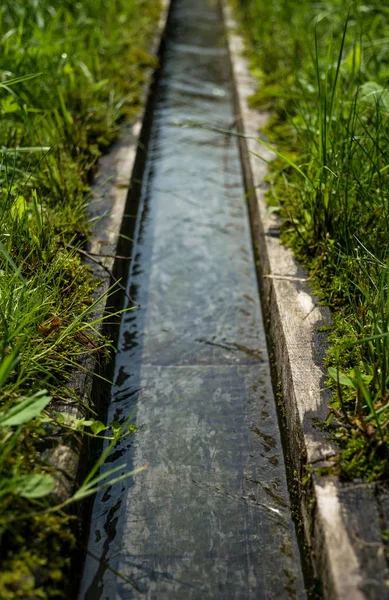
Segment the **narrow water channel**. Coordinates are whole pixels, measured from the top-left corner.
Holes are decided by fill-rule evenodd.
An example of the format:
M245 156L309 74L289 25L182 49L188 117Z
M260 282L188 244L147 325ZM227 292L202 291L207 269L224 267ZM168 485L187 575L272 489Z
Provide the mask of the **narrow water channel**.
M122 442L109 460L107 469L126 462L129 469L147 465L148 469L99 494L94 502L88 551L100 560L87 556L80 594L80 600L124 600L141 597L158 600L305 598L298 545L292 519L258 291L237 140L210 130L177 125L193 120L226 129L235 127L229 62L218 3L213 0L175 0L154 117L129 276L129 291L140 307L123 315L109 418L123 421L136 406L137 433Z

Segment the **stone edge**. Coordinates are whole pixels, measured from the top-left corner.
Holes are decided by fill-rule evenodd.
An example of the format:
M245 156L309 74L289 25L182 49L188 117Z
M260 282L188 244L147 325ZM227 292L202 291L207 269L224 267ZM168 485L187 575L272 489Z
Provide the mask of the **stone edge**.
M160 18L150 45L149 53L158 61L156 67L150 67L142 93L142 107L136 121L122 125L119 137L114 143L110 151L99 159L91 190L92 199L88 207L88 219L94 223L87 250L92 257L97 256L96 260L90 260L86 255L82 257L89 266L99 284L93 299L103 297L91 319L101 319L111 305L117 310L121 308L110 291L114 283L113 278L124 282L128 261L116 258L122 247L121 233L132 188L136 188L139 183L136 178L142 170L137 163L143 163L146 155L147 143L148 116L152 102L153 91L157 83L160 59L163 53L164 42L172 0L161 0L162 8ZM88 457L82 460L88 449L79 436L72 435L67 437L60 434L54 446L44 453L44 457L55 470L56 486L52 494L53 503L62 503L70 497L76 484L85 472L85 466L88 461ZM74 392L75 400L58 401L54 399L48 408L79 418L85 417L88 407L97 406L104 411L107 403L102 398L95 398L105 392L106 386L101 378L101 385L96 384L96 374L104 372L97 353L86 354L81 361L81 368L74 371L68 382L68 388ZM107 333L114 338L118 324L108 330L102 320L97 327L97 331ZM116 291L117 296L124 295Z
M221 0L235 90L236 125L240 136L240 148L249 208L259 283L274 359L274 367L283 398L286 421L286 444L295 482L298 489L299 507L306 541L310 549L314 575L321 582L323 597L332 600L357 600L388 597L388 576L381 527L387 527L387 515L382 514L382 502L377 501L377 486L361 483L342 484L336 476L318 476L318 468L329 465L336 452L334 445L315 424L324 421L328 413L329 392L325 387L325 374L323 365L326 343L325 335L317 329L331 323L330 310L321 306L309 287L307 274L288 248L282 246L279 240L280 224L277 215L269 213L265 200L267 164L275 155L256 140L270 115L250 108L249 98L256 90L256 83L249 71L248 62L244 54L244 43L240 35L228 0Z

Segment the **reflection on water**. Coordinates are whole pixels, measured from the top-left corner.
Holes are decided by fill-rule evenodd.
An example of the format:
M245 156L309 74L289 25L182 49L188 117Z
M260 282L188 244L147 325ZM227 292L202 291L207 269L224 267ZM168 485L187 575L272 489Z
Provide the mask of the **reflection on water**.
M228 130L235 121L228 59L217 1L207 0L176 0L157 103L132 251L128 291L139 307L123 315L109 418L123 422L136 406L137 434L121 441L106 463L107 470L125 464L123 471L148 464L147 470L98 494L94 505L87 560L79 598L90 600L125 600L138 597L140 589L149 600L304 598L303 583L294 527L290 513L286 479L257 288L237 140L205 128L177 127L176 122L197 121Z

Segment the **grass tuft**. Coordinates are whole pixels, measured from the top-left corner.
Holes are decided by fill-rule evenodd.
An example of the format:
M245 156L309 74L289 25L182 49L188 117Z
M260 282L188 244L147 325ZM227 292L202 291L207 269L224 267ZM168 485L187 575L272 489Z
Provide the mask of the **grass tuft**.
M70 554L76 544L70 516L64 512L65 506L53 508L47 498L55 482L55 472L43 459L41 453L48 435L63 430L69 435L100 436L114 443L119 435L127 435L120 424L111 424L110 430L92 416L75 422L47 411L50 398L74 400L74 394L67 387L68 375L81 356L88 352L106 353L110 343L97 335L93 320L95 281L77 251L88 237L87 198L95 163L116 137L122 120L134 118L142 100L142 88L155 61L147 51L161 9L159 0L82 0L78 2L54 0L15 1L3 0L0 9L0 189L0 557L0 597L5 600L30 597L46 599L66 596ZM102 484L98 477L86 480L71 501L86 497Z
M268 201L282 217L282 242L292 247L296 255L310 270L315 290L333 311L334 326L329 338L331 345L327 358L330 385L335 389L329 420L337 423L336 436L339 446L338 473L347 478L386 479L389 466L389 180L389 93L387 86L389 67L389 8L379 1L349 3L342 0L328 0L318 3L289 0L234 0L236 11L247 39L252 69L258 80L258 91L252 99L253 105L271 110L271 116L266 129L267 137L278 146L279 155L270 168Z

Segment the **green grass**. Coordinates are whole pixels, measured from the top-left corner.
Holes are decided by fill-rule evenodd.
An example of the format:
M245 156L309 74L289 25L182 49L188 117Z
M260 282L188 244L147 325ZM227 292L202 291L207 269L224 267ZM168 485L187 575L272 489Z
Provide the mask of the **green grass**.
M333 311L334 325L329 337L331 346L327 358L330 384L334 389L330 420L337 424L335 435L339 445L338 473L348 478L386 479L389 465L389 124L389 90L387 84L389 69L389 7L379 1L349 3L342 0L326 0L319 2L284 0L234 0L236 11L247 39L252 69L258 80L258 91L252 99L253 105L272 112L265 133L286 157L287 161L278 159L271 166L268 200L279 213L282 221L282 241L290 247L311 272L314 288Z
M0 9L0 130L2 145L0 152L0 365L0 597L4 600L29 597L50 598L65 596L70 557L76 543L69 515L63 506L50 511L47 498L54 485L55 472L41 459L48 428L74 430L115 439L125 431L116 423L107 431L94 415L85 422L70 422L47 412L49 398L73 399L74 394L66 387L70 372L86 352L108 353L109 343L98 335L93 321L95 281L75 249L85 242L89 233L87 210L90 183L96 161L117 136L121 120L134 118L142 98L141 89L155 60L148 53L148 46L160 13L160 0L82 0L78 2L58 0L5 0ZM100 482L92 477L71 501L87 496Z

